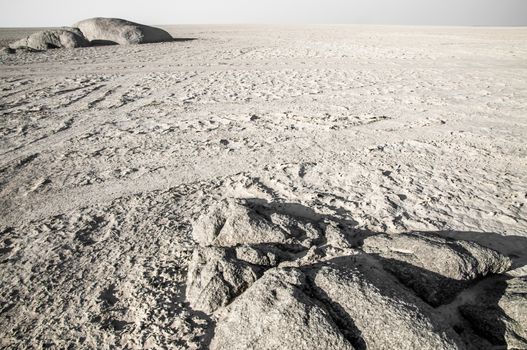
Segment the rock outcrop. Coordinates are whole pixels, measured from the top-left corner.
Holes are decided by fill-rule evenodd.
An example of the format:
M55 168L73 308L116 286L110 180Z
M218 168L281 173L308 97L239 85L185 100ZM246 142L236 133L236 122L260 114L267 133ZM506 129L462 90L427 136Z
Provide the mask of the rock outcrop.
M148 26L117 18L105 18L97 17L80 21L73 26L78 28L83 34L92 44L118 44L123 45L136 44L166 42L174 40L169 33L159 28Z
M493 250L472 242L442 238L434 235L422 233L406 233L408 234L377 235L364 239L362 249L366 252L379 257L383 263L384 267L395 275L406 285L411 288L420 296L432 305L437 306L448 302L470 282L487 275L505 272L511 265L510 259Z
M319 349L355 349L352 345L347 341L324 307L308 295L308 288L305 275L297 269L272 269L246 291L224 310L218 321L210 349L270 349L281 349L285 350L294 349L302 350Z
M340 320L340 325L347 336L357 348L364 349L461 349L463 345L457 334L437 317L431 307L414 295L386 272L368 261L367 257L359 256L338 258L309 268L307 273L312 283L312 293L325 303L336 320Z
M193 227L193 238L201 245L210 245L228 247L236 246L242 244L259 244L276 245L295 250L302 250L308 248L321 238L320 230L311 222L297 218L292 220L290 216L272 211L264 206L246 202L242 200L228 199L220 202L208 209L197 221Z
M10 49L28 49L41 51L44 50L56 48L76 48L89 46L89 42L77 28L62 28L55 30L48 30L36 32L25 38L19 40L9 45Z
M458 312L445 318L445 310L456 310L458 304L447 305L445 309L437 310L433 307L449 301L464 289L477 285L476 281L505 272L511 265L510 259L495 251L472 242L447 239L432 234L418 233L386 235L353 230L337 218L329 218L293 204L287 209L284 205L245 200L227 199L214 204L197 219L193 226L193 237L198 244L189 267L187 286L187 299L193 308L214 315L217 321L211 344L211 349L446 349L472 349L489 342L472 331L463 332L466 320L459 321ZM522 345L524 316L516 310L525 310L525 300L519 297L523 281L510 284L511 296L503 295L505 314L509 323L504 327L511 332L503 342ZM466 318L481 325L480 334L495 321L506 322L485 300L460 308Z
M494 345L511 349L527 349L527 277L522 277L509 279L504 277L497 277L487 282L483 287L473 301L459 307L461 314L470 321L475 331Z
M243 292L263 274L264 268L257 265L257 263L270 263L269 260L274 260L273 256L270 259L259 252L251 251L249 247L241 251L242 258L248 255L250 262L244 261L236 257L236 251L233 249L213 247L199 247L194 250L192 259L189 265L188 277L186 295L192 307L197 310L211 313L228 304L235 297Z

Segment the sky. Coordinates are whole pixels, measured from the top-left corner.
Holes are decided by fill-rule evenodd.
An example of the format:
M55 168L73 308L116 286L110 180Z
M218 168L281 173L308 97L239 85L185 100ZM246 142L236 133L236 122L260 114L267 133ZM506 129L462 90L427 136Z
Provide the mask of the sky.
M263 0L259 1L249 0L85 0L0 0L0 27L68 26L82 19L93 17L118 17L149 24L239 24L369 24L422 25L527 25L527 0Z

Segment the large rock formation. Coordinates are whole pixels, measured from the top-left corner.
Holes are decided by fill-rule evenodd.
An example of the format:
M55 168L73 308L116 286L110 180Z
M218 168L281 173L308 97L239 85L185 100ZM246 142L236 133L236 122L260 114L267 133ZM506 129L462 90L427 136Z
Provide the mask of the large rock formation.
M25 38L19 40L9 45L10 48L17 49L46 50L52 48L73 48L89 46L89 42L83 35L79 29L75 28L63 28L55 30L48 30L36 32Z
M510 267L511 260L495 251L472 242L444 239L432 234L416 233L391 235L366 233L348 228L344 222L304 210L299 204L285 209L285 205L233 199L227 199L211 206L193 224L193 236L198 244L190 264L187 285L187 299L194 308L214 315L217 321L210 348L217 349L456 349L485 347L488 342L465 326L466 320L460 319L456 310L460 300L439 310L432 307L448 301L465 288L474 287L476 281L489 275L502 273ZM525 301L511 291L511 297L504 296L505 315L511 320L505 328L512 331L501 343L522 345L524 328L518 328L524 321ZM497 318L497 311L488 307L487 301L461 307L461 311L469 319L483 327L479 332L484 333ZM519 282L510 287L512 291L523 290ZM503 316L499 321L506 322Z
M123 45L134 44L165 42L174 40L169 33L159 28L152 27L117 18L102 18L98 17L84 20L75 24L74 27L77 27L92 44L119 44Z
M448 302L461 290L466 287L469 282L487 275L505 272L511 265L510 259L491 249L483 247L477 243L459 240L447 239L424 233L407 233L409 234L377 235L365 239L362 248L366 252L381 258L384 267L395 275L406 285L415 290L417 294L431 304L437 306Z

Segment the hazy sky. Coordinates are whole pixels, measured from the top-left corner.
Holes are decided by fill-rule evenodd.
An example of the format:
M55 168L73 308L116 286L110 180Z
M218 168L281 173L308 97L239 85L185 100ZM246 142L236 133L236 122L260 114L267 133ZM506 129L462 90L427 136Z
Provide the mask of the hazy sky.
M264 0L258 1L242 0L83 0L0 0L0 27L21 26L62 26L69 25L81 19L97 16L110 17L119 17L151 24L228 23L342 23L448 25L527 25L527 0Z

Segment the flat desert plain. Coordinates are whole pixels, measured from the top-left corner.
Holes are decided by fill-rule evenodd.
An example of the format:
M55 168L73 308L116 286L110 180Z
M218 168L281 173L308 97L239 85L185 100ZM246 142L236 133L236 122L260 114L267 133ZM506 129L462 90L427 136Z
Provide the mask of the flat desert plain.
M360 305L369 299L364 312L383 304L388 311L397 302L397 295L407 293L420 312L400 314L401 306L382 320L384 330L396 324L410 343L413 330L399 325L422 319L438 320L454 330L437 336L436 348L503 346L522 348L522 326L511 339L503 327L494 338L485 335L468 312L460 312L458 306L475 296L492 272L509 281L527 281L527 29L345 26L163 26L178 40L167 43L22 52L0 55L0 346L4 348L245 348L273 348L273 321L285 328L297 325L283 310L318 310L324 331L308 317L301 322L310 335L295 327L296 339L280 338L285 345L316 333L318 342L330 333L336 348L382 348L392 338L397 345L397 334L369 333L378 326L374 316L362 317ZM348 300L336 291L349 290L348 297L364 290L344 283L342 289L330 287L333 280L323 261L349 255L384 273L379 255L401 253L394 261L417 258L423 271L439 271L454 260L447 254L436 255L435 246L458 246L459 240L477 243L478 249L492 249L492 268L475 266L462 290L437 299L410 274L392 271L359 301ZM416 240L430 251L428 262L411 245L385 250L379 240L367 246L368 237L413 237L413 231L438 241ZM31 33L33 29L0 29L0 40L3 44ZM280 291L269 299L282 311L271 317L261 297L266 291L266 284ZM207 290L205 269L219 284L229 282L222 292ZM223 249L236 249L236 257L251 264L222 260ZM385 288L396 291L377 303L372 295ZM358 315L346 309L349 303L359 308ZM515 319L525 316L524 302ZM210 231L212 236L198 239L199 234ZM248 320L264 326L247 327ZM212 261L216 268L199 267ZM218 228L212 219L223 218Z

